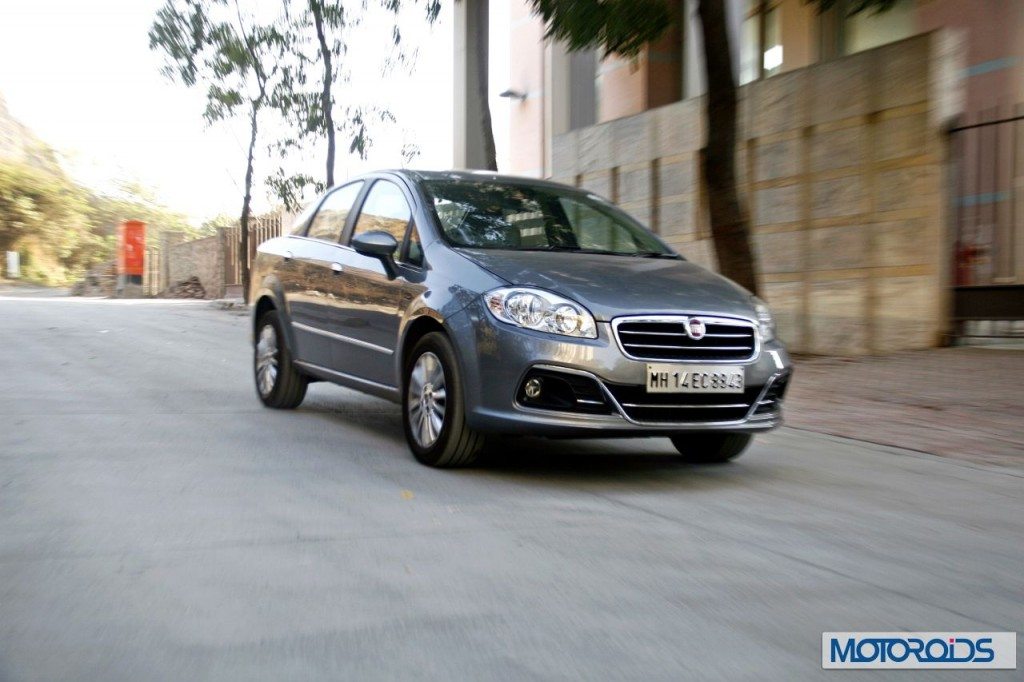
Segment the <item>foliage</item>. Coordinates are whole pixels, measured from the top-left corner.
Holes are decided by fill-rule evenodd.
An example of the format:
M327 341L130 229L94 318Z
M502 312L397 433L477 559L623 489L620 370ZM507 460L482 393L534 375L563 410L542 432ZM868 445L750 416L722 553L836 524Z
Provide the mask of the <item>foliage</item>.
M259 130L259 119L264 110L280 100L286 72L282 67L286 50L286 40L279 15L264 15L254 3L246 3L248 12L243 11L240 0L166 0L149 32L151 50L161 51L166 59L164 74L188 87L206 86L206 107L203 118L210 124L246 113L250 132L242 204L239 221L241 228L240 258L242 284L248 297L248 245L255 152Z
M276 145L281 153L310 140L324 139L327 144L325 186L333 185L336 133L342 128L347 117L342 118L342 127L335 123L335 85L347 82L350 76L344 66L344 58L347 52L346 32L360 23L358 15L350 16L343 3L327 0L284 0L285 16L282 33L289 61L282 75L282 87L272 103L297 136ZM291 191L306 184L306 176L286 177L284 169L279 168L277 174L280 180L270 186L279 189L287 203Z
M887 11L895 6L898 0L848 0L846 7L846 14L850 16L862 12L870 10L873 13L877 13ZM841 0L804 0L808 4L816 4L820 13L840 4Z
M14 248L27 238L45 247L53 259L66 262L72 266L88 256L95 248L102 248L102 240L90 230L90 209L86 192L62 175L56 175L21 164L1 164L0 169L0 251ZM54 273L59 280L61 274Z
M169 209L159 201L153 189L134 181L121 181L117 193L100 194L91 196L89 202L91 206L93 230L104 236L116 235L116 227L125 220L139 220L147 224L147 241L151 243L158 241L159 234L164 231L180 231L191 237L200 236L200 231L193 227L186 215Z
M237 217L222 213L214 216L203 221L198 231L198 236L210 236L216 233L218 228L227 227L237 227Z
M665 0L530 0L534 9L544 20L546 27L546 37L564 41L571 51L600 47L607 53L633 57L648 43L659 39L679 16L674 10L676 3ZM866 11L881 12L892 8L898 0L846 0L847 13L851 15ZM815 4L821 12L840 4L844 0L803 0L808 4Z
M339 135L343 135L348 153L365 160L372 145L373 132L377 126L395 123L395 118L387 109L353 100L349 92L344 105L339 100L338 89L350 80L347 64L347 39L361 23L362 16L336 0L284 0L285 20L282 26L282 37L287 53L287 61L282 70L280 87L276 92L272 104L293 134L268 145L268 153L276 159L307 158L306 149L324 145L324 175L310 173L304 169L294 174L282 163L267 179L267 187L290 210L296 210L311 194L318 194L333 185ZM397 66L412 68L417 53L405 50L397 17L403 6L402 0L380 0L381 7L397 18L390 34L391 52L381 64L382 76ZM423 5L428 24L435 22L441 9L440 0L412 0L406 4ZM362 10L368 9L368 2L362 2ZM365 59L360 65L366 69Z
M283 54L284 37L277 25L276 16L269 23L259 23L255 17L244 15L238 0L168 0L158 12L149 34L150 48L164 53L167 60L162 73L172 80L178 80L187 87L206 86L206 102L204 117L210 124L236 115L239 108L256 102L264 106L270 94L271 82L278 73L278 64Z
M286 210L294 212L304 206L311 196L316 196L323 193L327 188L326 182L317 180L307 173L289 174L283 167L279 167L275 172L266 179L267 186L277 199L281 201Z
M564 41L572 51L598 47L603 48L606 54L617 53L626 56L634 56L649 42L658 39L670 25L673 19L673 13L668 0L531 0L535 11L540 14L546 25L546 37Z
M403 161L403 166L411 165L412 162L421 155L421 151L420 146L412 142L405 141L402 146L401 153Z
M125 219L135 219L147 223L147 242L158 243L160 231L181 230L192 236L198 235L185 216L162 205L151 190L135 182L123 182L118 192L111 194L96 193L68 178L58 166L44 170L23 163L0 163L0 251L11 249L22 252L27 277L54 284L63 284L75 279L95 263L113 258L116 246L116 228Z

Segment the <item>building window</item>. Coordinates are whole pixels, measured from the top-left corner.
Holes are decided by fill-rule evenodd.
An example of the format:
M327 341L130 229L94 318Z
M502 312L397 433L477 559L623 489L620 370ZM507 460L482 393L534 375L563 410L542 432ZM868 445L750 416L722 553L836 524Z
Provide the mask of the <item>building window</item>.
M584 50L570 53L568 57L569 79L569 104L568 119L569 130L577 129L590 126L596 122L598 95L597 89L599 81L597 77L598 65L597 51L593 50Z
M845 16L843 31L844 54L850 54L874 48L912 36L915 32L915 10L913 0L898 0L889 10L879 12L869 9L850 16Z
M739 35L738 85L742 85L759 79L758 53L760 26L760 0L745 0L744 14ZM731 3L734 7L736 3Z
M767 9L764 15L765 28L764 33L764 41L761 47L761 60L764 76L770 76L780 72L784 61L784 54L781 36L780 23L780 9L776 6Z
M782 68L784 57L780 26L780 0L730 0L730 6L744 13L738 37L739 45L738 84L742 85L779 72Z
M891 8L882 12L869 9L850 15L851 10L856 6L852 0L837 0L834 6L820 15L819 24L820 45L819 52L823 60L860 52L913 36L916 32L916 21L914 0L897 0Z

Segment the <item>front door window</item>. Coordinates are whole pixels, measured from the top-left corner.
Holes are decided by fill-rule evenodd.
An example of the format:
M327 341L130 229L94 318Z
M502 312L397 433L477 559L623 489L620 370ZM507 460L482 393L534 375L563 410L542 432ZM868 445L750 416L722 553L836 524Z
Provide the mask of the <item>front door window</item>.
M364 202L352 236L371 231L381 230L392 234L399 243L403 241L406 229L411 219L411 211L405 196L399 187L390 181L381 180L375 183L370 190Z

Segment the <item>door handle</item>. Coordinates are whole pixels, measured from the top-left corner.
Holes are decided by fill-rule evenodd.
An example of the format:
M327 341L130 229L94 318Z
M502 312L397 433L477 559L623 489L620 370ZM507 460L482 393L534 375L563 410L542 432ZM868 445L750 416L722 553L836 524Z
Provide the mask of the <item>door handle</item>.
M337 262L333 262L331 265L331 270L335 273L341 273L343 270L343 265Z

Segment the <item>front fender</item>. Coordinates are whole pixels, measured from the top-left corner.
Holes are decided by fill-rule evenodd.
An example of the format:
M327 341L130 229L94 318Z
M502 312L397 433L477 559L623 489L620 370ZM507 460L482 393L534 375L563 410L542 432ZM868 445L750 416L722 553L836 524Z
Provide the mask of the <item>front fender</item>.
M403 368L403 351L414 323L424 318L429 318L445 328L445 318L441 313L426 304L422 296L416 298L405 310L399 325L398 342L394 356L394 375L400 384L402 378Z
M264 301L269 301L270 305L277 311L281 319L283 332L289 349L295 354L297 349L296 340L292 326L290 311L283 285L277 276L273 274L268 274L262 280L253 298L254 303L251 309L251 329L254 336L258 317L266 309Z
M405 306L399 326L397 351L394 356L395 368L395 376L401 378L404 369L402 356L411 330L416 322L425 318L433 320L448 332L450 338L455 338L452 334L448 320L470 306L474 301L479 299L479 294L454 282L446 282L447 286L435 286L428 290L421 291L418 296Z

